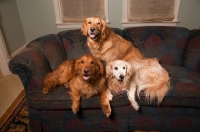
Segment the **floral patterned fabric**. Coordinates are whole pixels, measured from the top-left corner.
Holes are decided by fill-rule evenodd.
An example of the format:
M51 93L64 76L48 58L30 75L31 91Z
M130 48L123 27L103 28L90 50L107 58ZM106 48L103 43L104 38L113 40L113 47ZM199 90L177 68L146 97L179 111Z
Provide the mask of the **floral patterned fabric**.
M200 73L200 29L193 29L195 30L191 30L190 33L189 39L187 45L186 51L184 55L185 55L184 58L184 67L185 67L191 70L196 71Z
M189 31L188 29L184 28L164 27L159 27L140 27L128 28L124 29L124 38L130 41L138 48L144 53L145 57L154 58L154 57L159 58L159 59L162 64L175 65L173 66L181 65L182 61L182 57L185 49L188 37Z
M71 109L72 100L68 93L69 89L63 86L59 86L52 90L49 94L45 95L42 93L43 81L46 74L52 71L66 59L73 59L90 52L87 46L86 37L82 36L81 29L63 31L58 33L57 35L53 34L43 36L31 41L23 51L12 59L9 63L9 67L12 72L19 75L26 91L26 97L29 113L29 121L32 132L53 131L65 132L72 131L121 131L123 132L137 130L181 131L196 131L200 130L200 78L199 69L200 52L198 51L200 46L199 42L200 34L199 30L190 30L180 27L167 27L156 26L152 27L137 27L127 28L123 30L117 29L112 29L118 34L130 41L143 52L146 57L158 57L162 65L170 74L170 88L162 103L158 107L156 101L155 101L150 104L144 99L144 94L140 93L140 98L136 97L136 99L140 106L140 111L136 112L132 107L127 97L127 91L122 91L114 95L113 100L110 102L112 110L111 117L107 118L103 113L101 107L100 97L97 95L90 98L82 97L80 111L76 116Z

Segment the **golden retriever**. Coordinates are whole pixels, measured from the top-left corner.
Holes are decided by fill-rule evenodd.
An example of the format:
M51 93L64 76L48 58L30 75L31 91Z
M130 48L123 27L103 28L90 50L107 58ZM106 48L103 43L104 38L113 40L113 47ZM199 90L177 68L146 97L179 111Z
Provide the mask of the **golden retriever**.
M87 43L92 53L95 57L106 61L107 63L116 60L127 60L125 61L131 60L134 58L136 58L143 59L144 57L142 53L128 41L124 39L120 36L114 33L113 30L108 27L107 26L105 21L101 19L93 17L89 18L87 18L85 19L81 28L83 35L87 36Z
M129 91L127 93L128 98L131 103L131 104L136 111L140 110L139 109L139 106L135 99L135 95L136 87L134 80L134 76L131 65L128 62L120 60L116 60L112 62L111 62L106 65L107 81L109 89L113 92L117 92L120 91L125 90Z
M81 28L83 35L87 36L87 44L92 53L95 57L105 61L107 63L117 60L122 60L127 61L132 63L130 63L134 68L133 64L134 65L133 61L138 60L138 64L142 66L146 64L147 62L151 62L152 61L148 61L140 51L140 50L133 46L131 43L120 36L114 33L112 29L108 27L105 21L99 18L93 17L85 19ZM168 85L169 80L169 76L167 72L166 74L163 74L163 85L165 85L165 87L160 87L160 85L159 85L154 88L144 89L146 94L147 98L150 98L150 103L153 99L158 98L158 104L163 99L163 95L165 95L167 91L166 88ZM159 74L163 71L158 71L162 69L163 68L159 68L159 70L155 70L154 72L159 72L154 74ZM157 63L156 66L161 67L159 63ZM158 94L154 94L152 93L157 93ZM161 94L162 92L162 95L158 95ZM145 64L141 64L144 63L146 63Z
M157 99L158 105L161 103L164 97L168 90L168 84L167 86L169 79L168 72L161 66L160 65L157 59L151 58L153 59L133 60L128 62L121 60L116 60L107 64L106 66L106 70L108 82L108 86L111 91L116 92L122 90L128 90L128 97L134 109L137 110L140 108L135 100L135 92L137 88L137 94L139 98L139 93L144 90L146 100L148 100L150 104L153 100Z
M99 94L100 94L100 98L102 106L102 109L104 113L108 118L111 114L111 110L109 102L110 98L107 98L110 91L109 91L107 86L106 84L105 69L102 64L100 60L95 58L94 56L88 54L81 57L77 59L72 60L68 60L62 63L56 70L51 73L47 74L47 75L44 80L44 84L43 93L46 94L54 87L58 85L68 84L66 85L68 85L70 89L70 93L73 101L72 104L72 110L75 115L79 110L80 104L80 100L82 95L86 95L88 99L89 98L94 95Z

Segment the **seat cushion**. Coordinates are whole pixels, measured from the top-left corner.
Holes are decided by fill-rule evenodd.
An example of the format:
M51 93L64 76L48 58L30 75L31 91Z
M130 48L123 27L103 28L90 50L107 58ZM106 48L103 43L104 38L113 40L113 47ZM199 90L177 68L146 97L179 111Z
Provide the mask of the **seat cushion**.
M72 101L70 95L68 94L69 90L70 89L63 87L65 86L61 86L56 88L51 91L46 95L41 92L43 91L34 91L27 93L26 99L27 97L27 102L29 103L30 107L36 110L56 110L71 109ZM82 96L81 99L81 108L100 108L101 110L101 103L99 94L88 99L86 96ZM130 104L127 97L126 91L123 92L115 96L111 102L112 107L117 107L125 105Z
M169 72L170 76L170 87L168 92L164 98L162 103L161 103L159 107L183 107L200 108L200 74L194 72L182 67L176 66L163 65L164 68ZM140 102L140 105L149 106L157 106L156 101L149 105L148 104L144 99L144 96L137 100Z
M147 57L154 58L154 57L159 58L160 62L163 64L173 65L176 66L180 66L182 62L182 58L186 45L189 34L189 30L185 28L177 27L173 27L155 26L157 27L152 26L148 26L146 27L133 27L124 29L123 31L124 38L131 42L135 46L140 49L143 54Z
M159 107L187 107L200 108L200 74L197 73L178 66L173 66L163 65L165 69L169 72L171 80L170 81L170 87L169 91L162 102ZM45 95L40 91L34 91L27 93L27 100L32 108L38 110L54 110L67 109L71 109L72 100L68 93L69 89L65 88L64 86L60 86L51 91L50 92L49 94ZM112 107L118 107L123 106L131 104L130 103L127 97L127 93L126 91L122 91L118 93L115 93L112 101L110 102ZM99 95L89 98L89 99L84 96L81 99L81 108L101 108L100 97ZM136 95L136 99L140 106L150 106L157 107L157 103L158 102L154 101L150 105L144 98L144 94L140 93L140 100Z

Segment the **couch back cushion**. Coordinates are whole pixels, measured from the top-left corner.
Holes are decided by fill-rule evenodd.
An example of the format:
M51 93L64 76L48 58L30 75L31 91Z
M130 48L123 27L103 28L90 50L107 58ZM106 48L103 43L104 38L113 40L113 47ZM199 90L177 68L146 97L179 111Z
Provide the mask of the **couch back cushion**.
M82 35L82 33L80 29L76 29L74 30L68 30L60 32L57 34L61 41L64 47L67 57L67 59L73 59L81 57L82 55L90 53L89 49L87 45L87 40L86 42L87 38L86 37Z
M64 49L60 40L57 35L53 34L48 34L50 35L45 35L38 38L28 43L27 48L31 48L38 51L46 57L49 63L50 67L52 71L56 69L65 59L66 61L66 55Z
M185 28L179 27L175 27L155 26L148 26L146 27L137 27L125 28L123 34L125 39L132 42L132 44L141 50L141 51L145 56L146 57L150 58L155 57L159 59L162 64L166 64L176 66L181 65L182 61L182 58L186 45L189 34L189 30Z
M200 29L193 29L195 30L191 30L190 33L188 41L186 48L186 50L184 54L184 57L183 66L193 71L196 71L200 73Z
M64 47L67 57L67 59L73 59L78 58L85 54L91 54L91 53L88 46L87 45L87 40L86 36L83 36L81 31L80 29L77 29L73 30L68 30L60 32L57 34L61 41ZM123 34L122 30L117 28L113 28L114 32L119 35L122 36L123 36Z

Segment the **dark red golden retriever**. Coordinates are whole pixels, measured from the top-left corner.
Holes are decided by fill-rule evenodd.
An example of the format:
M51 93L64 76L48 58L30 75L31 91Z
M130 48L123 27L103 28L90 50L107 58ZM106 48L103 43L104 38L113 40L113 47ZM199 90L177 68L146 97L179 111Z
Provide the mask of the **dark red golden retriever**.
M80 100L82 95L86 95L88 99L89 98L94 95L99 94L101 99L102 109L104 113L107 117L111 115L111 110L109 102L109 97L107 97L110 91L108 89L107 84L106 86L105 70L100 60L97 59L91 55L85 55L77 59L72 60L68 60L62 63L56 70L51 73L50 73L45 77L44 84L43 93L46 94L54 87L58 85L60 85L67 84L69 87L71 91L70 93L73 101L72 106L72 110L75 115L79 110L80 104Z

